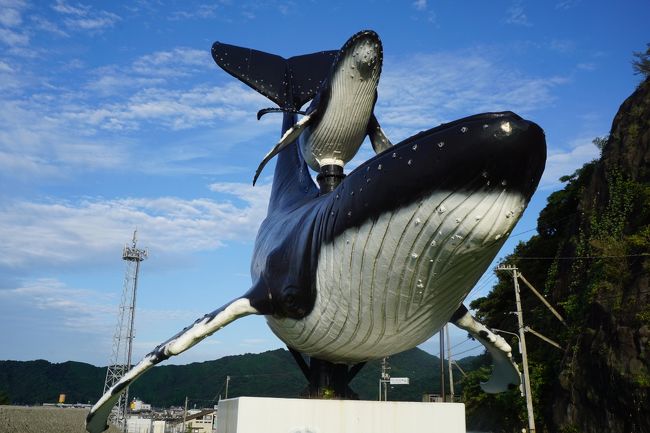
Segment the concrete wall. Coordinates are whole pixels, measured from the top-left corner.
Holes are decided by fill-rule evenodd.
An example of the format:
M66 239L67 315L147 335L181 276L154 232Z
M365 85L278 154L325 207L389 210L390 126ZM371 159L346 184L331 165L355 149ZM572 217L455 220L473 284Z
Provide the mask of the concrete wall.
M465 433L465 413L463 404L455 403L387 402L369 401L288 399L243 397L235 399L221 400L219 404L217 427L217 433L401 433L420 432L435 433Z

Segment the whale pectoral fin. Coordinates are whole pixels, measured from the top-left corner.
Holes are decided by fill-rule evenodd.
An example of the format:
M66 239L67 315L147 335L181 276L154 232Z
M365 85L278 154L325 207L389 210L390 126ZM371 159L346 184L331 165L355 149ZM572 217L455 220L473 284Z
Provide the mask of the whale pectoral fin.
M473 318L466 308L462 305L452 318L451 322L460 328L466 331L487 348L493 359L493 370L490 379L486 382L482 382L480 385L484 392L493 394L503 392L509 389L510 387L519 385L521 381L521 376L517 366L513 360L510 345L500 336L494 333L488 328Z
M263 115L270 113L292 113L304 115L308 114L304 111L290 108L282 107L272 107L270 108L265 108L258 111L257 116L257 120L260 120Z
M153 366L173 356L178 355L233 321L244 316L261 313L252 306L250 299L244 297L237 299L198 319L190 326L186 328L170 339L158 346L129 371L102 396L92 408L86 418L86 430L91 433L99 433L104 431L108 428L107 421L109 414L124 390L134 381Z
M376 117L373 112L369 121L367 129L367 133L369 137L374 150L378 154L387 149L393 146L392 144L383 131Z
M272 158L288 145L295 141L304 130L304 129L314 117L313 117L317 110L313 110L310 114L305 116L292 127L286 131L277 144L266 155L258 167L254 176L253 185L255 185L256 181L264 167Z

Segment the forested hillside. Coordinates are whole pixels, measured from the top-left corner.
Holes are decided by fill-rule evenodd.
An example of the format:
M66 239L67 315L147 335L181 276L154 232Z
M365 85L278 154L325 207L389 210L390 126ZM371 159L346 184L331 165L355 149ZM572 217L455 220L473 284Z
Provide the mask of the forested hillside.
M211 406L220 395L225 396L226 375L231 377L228 393L229 397L248 396L297 397L308 384L288 351L279 349L258 354L249 354L225 357L218 360L184 365L164 365L155 367L140 378L130 389L130 397L137 397L156 406L182 405L187 395L192 405ZM0 361L0 397L4 403L25 404L55 403L60 393L66 394L68 403L94 403L102 394L106 368L75 362L53 364L43 360L26 362L12 361ZM410 385L394 386L389 392L389 399L420 401L423 393L433 393L439 391L439 359L416 348L390 357L391 372L394 377L410 377ZM364 399L377 400L380 361L368 362L350 386ZM468 370L475 368L477 358L469 357L458 362L462 367Z
M565 188L551 194L537 222L537 234L525 243L520 243L504 263L516 265L525 277L557 307L566 319L568 327L563 326L525 287L521 289L526 325L559 342L564 347L560 351L528 333L527 341L538 432L650 432L650 291L649 286L650 252L650 82L647 78L621 106L613 122L609 136L594 140L601 149L601 157L562 179ZM477 371L466 382L466 401L470 427L498 431L519 432L526 423L525 405L517 390L498 396L487 396L477 391L478 376L486 375L484 371ZM500 273L498 284L488 296L476 300L471 306L488 326L517 332L513 288L512 273Z

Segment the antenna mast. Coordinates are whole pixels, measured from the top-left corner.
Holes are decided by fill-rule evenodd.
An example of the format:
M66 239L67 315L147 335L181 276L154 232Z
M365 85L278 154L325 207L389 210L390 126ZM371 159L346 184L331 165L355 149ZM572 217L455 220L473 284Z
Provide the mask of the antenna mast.
M147 258L149 251L137 248L137 230L134 230L131 246L126 244L123 250L122 257L126 264L126 268L121 300L118 315L118 320L112 343L112 353L107 370L104 388L104 394L132 368L132 349L134 334L135 307L140 263ZM129 401L128 388L120 397L109 417L109 421L126 432L126 418Z

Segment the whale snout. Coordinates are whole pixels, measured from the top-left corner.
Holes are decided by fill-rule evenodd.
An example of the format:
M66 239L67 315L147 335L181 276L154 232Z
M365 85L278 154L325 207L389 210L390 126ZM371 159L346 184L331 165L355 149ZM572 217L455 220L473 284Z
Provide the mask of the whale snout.
M363 38L355 48L352 54L354 60L354 65L363 78L369 78L380 65L381 59L379 45L378 41L374 40L371 38Z
M378 35L374 31L366 30L353 35L344 45L341 51L342 57L342 64L348 64L350 77L354 78L357 76L362 79L378 79L380 74L383 60L383 50L381 42Z

